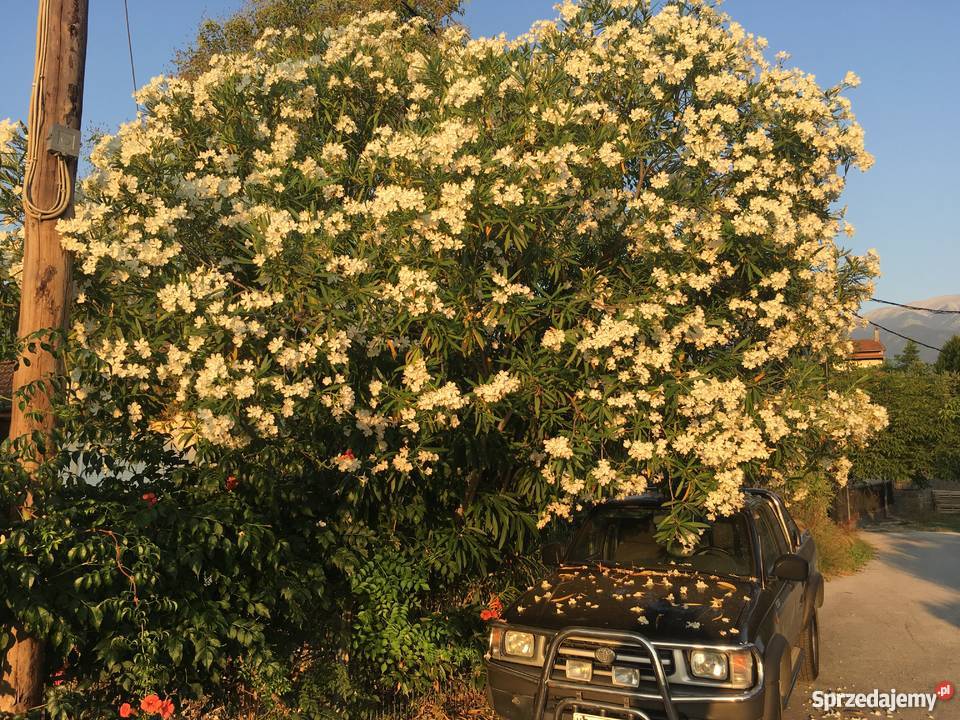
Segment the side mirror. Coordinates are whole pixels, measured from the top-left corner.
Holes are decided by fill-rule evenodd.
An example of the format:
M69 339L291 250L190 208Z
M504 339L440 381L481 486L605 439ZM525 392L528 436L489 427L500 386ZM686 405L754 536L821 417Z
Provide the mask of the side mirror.
M563 555L563 545L558 542L552 542L543 546L541 550L541 556L542 562L546 565L553 566L558 565L561 563Z
M796 554L788 553L778 558L774 565L772 574L779 579L789 581L806 581L809 575L809 563L803 558Z

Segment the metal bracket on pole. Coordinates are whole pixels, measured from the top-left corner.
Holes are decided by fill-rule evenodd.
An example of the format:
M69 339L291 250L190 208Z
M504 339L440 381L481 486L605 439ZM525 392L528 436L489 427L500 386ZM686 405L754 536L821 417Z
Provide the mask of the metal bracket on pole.
M80 131L58 124L54 124L50 129L46 141L46 148L48 152L68 158L75 158L79 157L81 138Z

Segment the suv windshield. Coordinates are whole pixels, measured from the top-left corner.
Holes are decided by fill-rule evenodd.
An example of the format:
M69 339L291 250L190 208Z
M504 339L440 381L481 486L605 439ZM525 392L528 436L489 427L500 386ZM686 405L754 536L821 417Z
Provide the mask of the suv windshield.
M705 531L689 556L674 556L654 540L658 508L611 508L595 511L574 539L566 558L567 563L584 563L601 562L606 564L641 567L666 564L672 561L684 564L702 572L750 576L754 574L753 554L748 525L742 514L717 519Z

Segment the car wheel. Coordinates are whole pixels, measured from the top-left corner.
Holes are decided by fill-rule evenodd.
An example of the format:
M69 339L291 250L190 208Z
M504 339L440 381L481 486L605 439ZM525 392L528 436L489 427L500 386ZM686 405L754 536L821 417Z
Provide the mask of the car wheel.
M805 681L813 681L818 677L820 660L820 642L818 616L816 610L814 610L802 636L803 659L800 674L800 678Z

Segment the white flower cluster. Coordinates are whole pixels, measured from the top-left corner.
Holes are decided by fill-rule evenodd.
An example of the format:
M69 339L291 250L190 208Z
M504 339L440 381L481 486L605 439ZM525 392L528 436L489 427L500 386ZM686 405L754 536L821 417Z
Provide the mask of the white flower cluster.
M520 386L520 381L515 377L506 371L500 371L488 382L474 388L474 395L485 403L494 403L499 401L511 393L515 392Z

